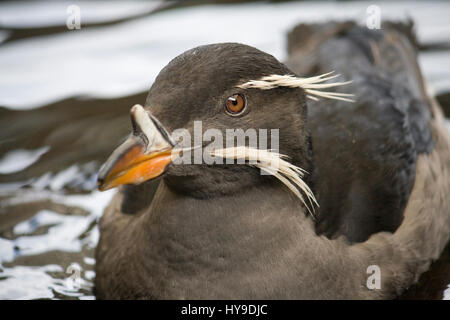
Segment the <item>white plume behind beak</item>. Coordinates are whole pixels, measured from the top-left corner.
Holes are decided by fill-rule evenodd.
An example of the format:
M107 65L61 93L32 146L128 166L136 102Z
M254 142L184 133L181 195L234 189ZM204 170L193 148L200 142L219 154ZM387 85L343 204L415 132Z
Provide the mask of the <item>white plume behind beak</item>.
M269 150L263 150L242 146L228 148L211 150L211 155L225 159L244 159L248 165L259 168L274 176L290 189L296 197L300 199L313 217L314 217L314 206L319 206L313 193L307 184L302 179L306 171L292 164L285 160L286 156L280 154ZM305 194L310 206L306 202L305 198L300 191L301 191Z
M341 86L351 83L352 81L328 83L322 83L335 78L339 76L339 74L331 75L334 71L313 77L303 78L292 75L272 75L263 77L258 80L251 80L236 87L245 89L250 88L255 88L263 90L267 90L279 87L303 88L307 94L307 97L316 101L320 98L339 100L350 102L354 102L354 100L349 98L354 96L353 94L332 92L328 91L319 91L322 89Z

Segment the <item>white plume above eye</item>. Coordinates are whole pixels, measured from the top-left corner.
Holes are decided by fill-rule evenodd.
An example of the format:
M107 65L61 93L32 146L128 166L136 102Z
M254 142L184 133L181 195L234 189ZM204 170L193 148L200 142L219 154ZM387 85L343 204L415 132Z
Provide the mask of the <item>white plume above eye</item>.
M316 101L320 98L339 100L350 102L354 102L352 98L353 94L324 91L320 91L323 89L346 85L352 82L351 81L328 83L323 83L339 76L339 74L332 75L334 71L320 75L307 78L303 78L292 75L273 75L265 76L257 80L251 80L236 87L244 89L251 88L255 88L263 90L267 90L279 87L303 88L307 94L307 97Z

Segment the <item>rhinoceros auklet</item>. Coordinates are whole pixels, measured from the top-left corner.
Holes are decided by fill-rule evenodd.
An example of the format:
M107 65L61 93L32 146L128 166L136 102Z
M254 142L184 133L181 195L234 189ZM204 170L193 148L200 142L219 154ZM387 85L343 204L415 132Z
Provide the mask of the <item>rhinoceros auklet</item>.
M355 93L355 103L350 103L348 93L326 91L330 75L300 78L295 76L293 71L270 55L243 44L227 43L203 46L187 51L170 62L159 74L149 92L145 107L136 106L131 109L133 133L109 158L99 173L99 188L105 189L123 185L105 211L100 223L100 238L96 253L96 293L98 298L129 299L240 299L305 298L309 299L390 298L397 296L416 280L440 254L450 236L450 137L444 126L442 114L436 103L424 94L422 81L415 59L404 58L412 49L391 39L404 39L393 31L368 31L352 26L315 44L314 54L325 59L310 70L318 70L327 63L342 75L343 84L353 79L347 90ZM174 129L184 128L194 137L194 123L201 120L203 130L216 129L225 136L227 129L278 129L278 153L240 146L233 149L212 149L213 156L245 160L245 164L172 163L184 150L175 151ZM306 48L291 53L289 62L293 70L305 65L294 57L304 57ZM285 161L275 167L262 163L272 157ZM370 285L372 270L379 270L379 279ZM202 149L208 146L193 143L194 147ZM367 33L370 37L358 37L358 33ZM261 175L260 168L269 172Z

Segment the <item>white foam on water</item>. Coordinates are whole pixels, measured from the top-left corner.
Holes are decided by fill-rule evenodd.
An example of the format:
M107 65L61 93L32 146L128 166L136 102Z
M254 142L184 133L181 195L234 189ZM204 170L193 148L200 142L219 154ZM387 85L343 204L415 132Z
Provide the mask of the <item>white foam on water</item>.
M81 296L85 295L79 289L92 290L93 284L93 279L86 279L82 268L77 264L81 275L76 280L70 277L72 274L58 265L30 266L17 266L5 269L0 275L6 278L1 281L0 292L0 299L17 300L42 299L55 299L55 292L66 297L74 297L86 299L93 299L93 296ZM57 278L51 275L51 273L67 274L67 277Z
M93 191L88 194L81 194L69 195L48 190L40 191L35 189L19 191L9 199L2 201L2 207L6 208L11 205L27 203L38 201L48 200L54 203L62 204L68 207L77 207L87 211L89 215L65 215L54 212L50 210L40 210L32 217L16 225L13 230L15 238L11 240L0 238L0 262L10 262L18 256L28 255L35 255L53 251L80 252L84 246L91 248L95 248L98 240L99 234L97 226L89 230L89 228L102 214L104 209L110 201L116 190L109 190L105 192ZM43 227L49 228L44 234L34 234L35 231ZM88 230L90 231L81 238L79 237Z
M79 216L75 215L67 216L52 212L48 210L44 210L38 212L34 217L29 220L18 225L18 231L22 231L31 230L35 224L39 226L52 225L45 234L39 235L23 235L13 240L15 247L19 249L17 255L36 255L51 251L79 252L82 248L82 244L78 238L88 227L93 221L93 219L88 219L83 216Z
M11 261L13 260L15 255L14 251L14 247L12 242L11 241L6 239L0 238L0 267L2 261ZM0 271L0 275L1 277L1 273Z
M35 267L25 266L17 266L10 268L5 268L3 272L0 275L7 278L1 281L2 285L0 287L0 299L5 299L12 300L19 299L23 300L32 299L49 299L54 297L54 294L51 289L55 283L55 279L48 274L48 272L59 272L63 271L61 266L55 265L48 265L44 266Z
M15 225L13 230L15 234L21 234L32 233L37 229L44 226L56 225L61 223L61 215L56 214L48 210L41 210L34 216L28 220Z
M88 211L87 215L61 214L48 210L40 210L32 217L16 225L13 229L14 238L10 239L0 238L0 295L0 299L35 299L65 297L69 297L81 299L95 299L95 296L85 294L92 291L95 272L91 270L83 270L78 263L74 262L80 270L80 277L75 279L71 277L74 273L64 269L59 265L53 265L36 267L32 266L19 266L5 267L3 263L12 263L17 257L30 256L53 252L78 253L86 248L92 250L97 245L99 234L96 222L116 191L111 189L105 192L93 191L88 194L70 195L50 190L27 189L22 191L16 191L12 198L2 202L2 207L7 209L8 205L31 202L38 200L47 200L67 206L68 208L77 207ZM95 265L95 259L87 256L82 260L88 265ZM49 228L44 234L38 230L43 228Z
M79 172L79 168L77 165L73 165L61 171L53 177L49 183L49 186L51 190L60 190L66 185L70 183Z
M443 293L443 300L450 300L450 285L448 285L446 290Z
M59 191L68 188L80 191L90 191L96 188L97 182L97 168L98 166L95 160L81 165L75 164L54 174L50 172L47 172L40 176L35 178L31 178L25 181L4 183L0 183L0 194L8 194L26 185L31 187L36 190L40 190L49 189L55 191ZM12 156L10 160L8 154L3 158L5 159L4 168L9 168L12 166L20 166L26 168L25 164L37 162L39 160L32 157L29 152L25 152L14 150ZM0 161L0 170L1 168L1 160Z
M28 150L20 149L11 151L5 154L0 160L0 174L9 174L13 173L18 172L25 169L33 164L38 161L41 156L50 150L50 147L46 146L35 150Z

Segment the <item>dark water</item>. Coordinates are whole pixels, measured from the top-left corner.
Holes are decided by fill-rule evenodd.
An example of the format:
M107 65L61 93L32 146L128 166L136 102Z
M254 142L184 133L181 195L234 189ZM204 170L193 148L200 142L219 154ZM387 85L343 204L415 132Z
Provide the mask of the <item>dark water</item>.
M241 4L222 6L192 6L152 12L159 4L143 2L109 4L107 11L103 5L77 1L82 13L82 28L70 32L65 26L67 2L49 3L37 1L26 7L16 3L0 3L0 67L0 174L0 299L93 299L94 252L98 237L97 222L114 191L101 193L95 190L96 173L101 163L120 142L130 129L128 112L131 106L145 101L146 92L158 71L172 58L185 50L200 44L224 41L244 42L270 52L282 60L285 56L285 32L299 22L351 18L361 22L365 17L365 10L372 2L317 3ZM419 57L424 73L446 110L450 110L450 26L448 22L450 6L447 2L379 3L385 18L411 16L418 21L417 31L422 50ZM429 299L450 299L450 245L441 257L402 298ZM223 18L231 15L241 23L223 25Z

